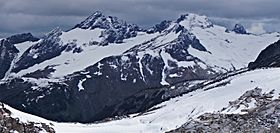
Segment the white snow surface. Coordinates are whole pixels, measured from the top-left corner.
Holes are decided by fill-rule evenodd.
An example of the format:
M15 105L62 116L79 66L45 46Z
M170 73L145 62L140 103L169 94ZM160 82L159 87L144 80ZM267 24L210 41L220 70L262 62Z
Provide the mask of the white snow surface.
M39 42L40 41L34 42L28 41L26 42L15 44L15 46L19 51L18 55L17 56L17 57L21 57L24 52L30 47L35 44Z
M262 50L266 48L269 45L279 40L279 33L274 33L258 35L248 34L250 35L237 34L233 32L229 33L225 32L226 28L220 26L214 25L214 27L206 28L205 29L198 27L193 28L192 33L199 39L201 43L207 50L211 52L211 53L199 51L191 47L188 49L189 53L196 57L197 57L207 64L211 66L218 66L224 68L228 70L232 69L234 67L237 69L243 68L247 66L249 62L254 61Z
M209 20L207 16L201 15L190 13L189 13L184 20L179 23L179 24L183 26L187 29L191 31L192 29L193 31L193 28L197 27L204 28L211 27L209 26L213 25L211 21Z
M191 93L183 95L184 96L174 98L168 101L162 103L156 106L161 108L154 110L143 115L137 116L137 114L131 115L131 117L113 121L102 123L97 124L59 123L50 121L18 111L9 107L14 117L18 117L24 121L32 121L39 122L50 123L54 124L54 129L59 133L91 133L95 132L102 133L118 133L122 132L131 133L159 133L171 130L179 127L186 122L187 122L190 117L196 117L201 114L207 112L213 112L221 110L224 107L228 107L229 101L233 101L237 99L248 90L251 90L257 87L262 88L263 92L268 92L275 89L275 94L279 94L280 90L279 86L280 80L280 68L275 68L271 69L263 69L252 71L237 75L225 80L231 83L223 86L204 91L201 89Z
M86 81L86 77L85 79L80 80L78 84L78 89L79 87L78 91L85 90L85 88L83 86L83 82Z
M101 37L100 39L101 32L104 30L97 28L93 30L85 29L76 28L67 32L63 32L63 33L61 37L61 41L62 39L63 43L72 42L73 40L77 40L77 43L80 44L88 43L90 41L95 41L99 42L103 39Z

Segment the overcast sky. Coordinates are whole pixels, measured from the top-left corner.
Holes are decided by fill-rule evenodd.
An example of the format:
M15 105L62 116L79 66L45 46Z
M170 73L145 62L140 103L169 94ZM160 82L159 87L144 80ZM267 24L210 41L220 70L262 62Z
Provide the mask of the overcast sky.
M107 15L116 16L129 22L137 24L143 27L148 27L167 19L170 20L176 19L181 14L188 13L188 12L206 15L214 22L228 27L232 27L234 23L239 23L244 24L246 28L254 32L263 32L280 31L280 0L0 0L0 37L4 37L13 34L25 32L30 32L38 36L42 35L56 27L60 27L65 30L71 28L95 11L101 11Z

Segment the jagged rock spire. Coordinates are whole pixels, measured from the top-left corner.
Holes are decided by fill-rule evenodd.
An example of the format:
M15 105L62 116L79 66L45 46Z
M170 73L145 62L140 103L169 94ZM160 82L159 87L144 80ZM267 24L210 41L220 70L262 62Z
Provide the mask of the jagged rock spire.
M234 31L235 33L242 34L247 34L247 32L243 25L239 24L237 24L233 27L235 28L231 31Z
M102 45L106 45L109 43L120 43L125 39L129 38L134 37L136 36L138 31L143 31L137 25L133 24L129 24L125 21L113 16L106 16L101 13L103 12L97 11L90 16L82 22L74 27L74 28L89 29L93 30L97 28L102 29L104 30L101 35L104 39L104 40L102 43Z
M95 12L79 24L75 26L75 28L88 29L93 29L97 28L104 29L119 29L123 27L137 27L138 30L139 28L139 27L133 24L127 24L127 22L118 18L119 17L111 16L105 16L102 12L98 11Z

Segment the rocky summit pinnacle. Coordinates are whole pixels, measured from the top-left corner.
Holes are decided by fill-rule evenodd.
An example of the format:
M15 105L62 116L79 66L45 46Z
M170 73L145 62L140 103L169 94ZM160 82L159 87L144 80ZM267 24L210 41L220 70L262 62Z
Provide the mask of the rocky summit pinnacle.
M243 25L239 24L236 24L233 30L232 31L236 32L234 33L243 34L247 34L247 32Z
M129 24L125 21L118 18L119 17L111 16L107 16L102 13L103 12L97 11L95 12L79 24L78 24L73 28L89 29L93 29L97 28L104 29L119 29L123 27L128 27L133 26L137 28L138 30L138 27L137 26L133 24Z
M129 24L125 21L113 16L106 16L104 15L99 11L94 12L94 13L79 24L77 24L74 28L88 29L93 30L97 28L101 29L105 30L104 31L101 36L105 38L103 44L103 45L107 45L109 43L122 43L123 39L126 39L131 37L135 37L137 34L137 32L142 31L137 25L133 24Z
M83 29L89 29L89 28L93 29L97 27L97 24L95 23L99 23L96 21L105 21L106 19L106 17L101 13L103 12L97 11L95 12L79 24L78 24L74 27L77 28L77 27ZM104 25L99 25L99 28L107 28L109 28L104 26L104 27L102 26Z

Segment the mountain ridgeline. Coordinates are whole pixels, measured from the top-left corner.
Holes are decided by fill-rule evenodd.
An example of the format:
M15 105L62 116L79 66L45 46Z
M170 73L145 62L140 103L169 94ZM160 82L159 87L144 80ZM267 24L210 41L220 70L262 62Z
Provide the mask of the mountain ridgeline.
M213 79L221 74L243 68L258 55L263 48L279 39L279 33L274 33L259 35L248 34L244 27L238 23L231 32L224 27L213 24L207 17L195 14L188 14L182 15L175 21L165 20L149 29L143 29L134 24L130 24L116 17L104 15L100 12L96 12L66 32L57 28L48 33L43 38L38 39L29 34L22 34L0 40L0 68L0 89L1 93L0 100L19 110L40 116L51 120L67 122L80 122L87 123L102 120L106 118L146 111L153 106L175 96L191 91L187 89L182 90L171 87L179 83Z

